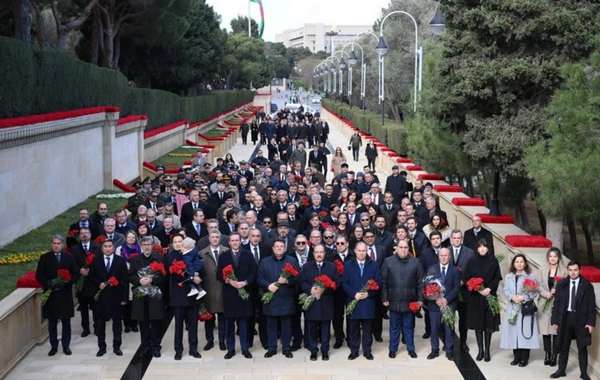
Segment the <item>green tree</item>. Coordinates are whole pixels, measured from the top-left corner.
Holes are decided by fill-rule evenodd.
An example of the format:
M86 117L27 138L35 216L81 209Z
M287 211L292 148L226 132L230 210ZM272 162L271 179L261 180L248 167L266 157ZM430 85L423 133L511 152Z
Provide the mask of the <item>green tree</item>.
M288 78L292 69L289 64L289 61L284 57L280 55L276 55L274 56L267 56L266 58L271 61L274 69L274 77L279 78Z
M238 14L237 18L231 20L230 25L232 29L233 34L243 34L248 35L248 17L239 15ZM259 32L258 25L254 19L251 19L251 37L259 37Z
M240 88L249 88L251 83L253 87L258 88L268 85L273 77L274 73L274 69L271 63L264 56L265 42L261 39L250 37L242 33L228 35L226 53L221 66L222 73L227 89Z

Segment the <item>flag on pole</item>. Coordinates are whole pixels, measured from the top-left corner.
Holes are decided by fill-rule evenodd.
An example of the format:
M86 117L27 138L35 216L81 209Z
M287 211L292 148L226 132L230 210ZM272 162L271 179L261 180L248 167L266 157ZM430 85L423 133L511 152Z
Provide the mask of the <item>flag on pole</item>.
M248 0L252 3L256 3L259 5L261 20L259 26L259 37L261 37L262 38L264 30L264 11L262 3L262 0ZM250 20L250 16L249 14L249 18Z

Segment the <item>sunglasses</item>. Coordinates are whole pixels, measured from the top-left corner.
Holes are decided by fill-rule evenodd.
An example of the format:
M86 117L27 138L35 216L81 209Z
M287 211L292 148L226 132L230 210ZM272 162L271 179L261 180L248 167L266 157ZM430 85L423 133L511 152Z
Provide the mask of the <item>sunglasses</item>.
M331 239L334 237L332 236L323 236L324 239Z
M263 221L263 224L272 224L272 222L270 221Z
M369 219L367 218L365 219L361 219L361 221L369 221Z
M334 244L339 245L344 245L347 243L343 242L337 242Z
M305 242L297 242L294 244L299 245L304 245L307 243Z

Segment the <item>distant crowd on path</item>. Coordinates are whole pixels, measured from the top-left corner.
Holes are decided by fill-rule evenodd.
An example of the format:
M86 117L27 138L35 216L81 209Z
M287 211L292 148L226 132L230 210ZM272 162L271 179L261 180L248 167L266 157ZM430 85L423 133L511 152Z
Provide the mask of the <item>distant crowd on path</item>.
M62 321L62 351L70 356L71 319L74 315L72 287L76 286L84 338L93 332L97 337L100 357L106 353L105 322L112 320L114 354L121 355L121 332L140 332L143 355L161 356L161 333L172 314L175 320L175 360L182 359L186 325L189 355L199 358L198 320L204 321L205 351L211 351L217 342L228 360L236 355L236 328L242 356L251 358L256 335L268 358L278 354L278 340L287 359L303 346L310 351L310 360L329 360L331 334L334 349L349 346L349 361L357 358L361 349L366 360L373 360L372 341L383 342L383 319L389 319L389 358L395 358L402 341L410 358L417 358L415 340L416 319L424 319L424 339L429 339L431 350L426 359L434 359L442 353L453 361L455 352L470 353L467 343L468 330L474 330L477 343L476 360L491 361L491 334L500 330L500 314L494 305L502 275L494 253L493 236L475 215L472 228L465 231L451 228L430 183L409 183L396 165L383 184L369 166L355 174L342 159L327 183L327 160L319 153L323 135L313 135L310 152L303 152L303 143L296 140L296 148L269 150L269 158L260 151L250 162L236 162L230 153L213 167L208 161L183 170L174 178L164 174L164 167L158 166L157 177L134 184L136 193L128 199L127 209L111 210L101 201L93 215L81 208L77 221L70 226L66 242L59 234L52 237L51 250L40 258L36 278L50 293L42 313L49 321L51 356L58 352L57 323ZM515 352L511 365L528 366L531 349L539 349L539 335L543 335L544 365L559 367L550 377L564 377L572 338L577 341L581 378L587 379L587 350L596 321L594 289L580 274L578 262L563 263L560 250L550 248L545 265L534 275L525 255L514 255L502 291L508 302L504 316L500 347ZM458 319L459 341L454 344L454 320ZM343 157L342 148L336 147L334 157ZM277 117L276 126L288 124Z

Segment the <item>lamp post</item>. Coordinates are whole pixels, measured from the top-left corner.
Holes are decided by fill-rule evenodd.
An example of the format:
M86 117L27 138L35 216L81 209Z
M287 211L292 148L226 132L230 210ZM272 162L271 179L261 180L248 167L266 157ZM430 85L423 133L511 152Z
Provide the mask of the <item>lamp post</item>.
M355 36L350 44L352 44L352 51L349 58L348 63L353 66L358 62L357 56L354 51L354 45L358 46L361 51L361 92L360 92L362 104L363 116L365 113L365 104L366 82L366 78L367 64L364 58L364 50L362 46L354 41L361 35L368 34L374 37L377 42L378 38L375 34L370 31L364 31L359 33ZM351 94L351 86L349 89L349 94ZM345 50L345 45L344 47L342 50Z
M328 69L331 73L333 77L333 84L332 88L330 85L330 91L331 89L334 97L334 104L336 101L336 93L337 83L336 72L336 68L334 64L334 59L337 59L339 65L340 60L337 56L333 55L332 56L326 59L325 62L327 63L331 63L331 64Z
M343 54L345 54L348 58L349 59L350 58L349 54L344 51L343 50L336 51L334 55L334 58L336 54L340 53L341 57L339 60L339 86L338 91L340 96L341 102L343 99L343 70L346 66L346 62L344 61ZM351 79L351 68L349 68L349 82Z

